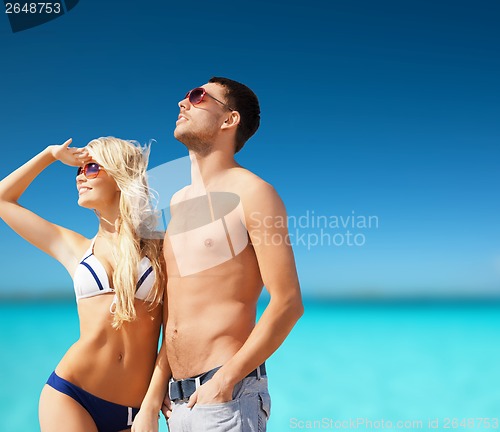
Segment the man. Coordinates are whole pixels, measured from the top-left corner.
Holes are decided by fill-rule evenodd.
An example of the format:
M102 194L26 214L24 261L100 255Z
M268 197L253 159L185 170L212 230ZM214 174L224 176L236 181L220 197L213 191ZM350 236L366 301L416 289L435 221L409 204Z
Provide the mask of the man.
M259 127L260 110L257 98L249 88L233 80L214 77L206 84L189 92L179 103L180 111L173 135L189 149L192 165L192 184L175 194L171 203L171 220L165 236L164 251L168 276L167 293L168 313L163 344L149 390L134 424L133 431L158 430L151 427L159 408L159 399L166 389L165 380L171 378L164 404L170 431L263 431L270 412L270 403L264 362L279 347L303 312L300 290L292 251L289 243L284 205L273 187L236 163L234 156ZM259 321L255 325L257 301L264 285L268 291L271 299Z

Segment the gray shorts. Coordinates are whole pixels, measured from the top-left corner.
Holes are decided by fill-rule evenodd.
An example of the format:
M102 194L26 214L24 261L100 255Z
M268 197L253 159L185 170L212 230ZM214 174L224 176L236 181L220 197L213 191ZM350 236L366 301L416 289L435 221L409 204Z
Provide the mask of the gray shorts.
M270 414L270 397L268 391L267 378L263 376L259 379L254 377L246 378L236 384L233 393L233 400L220 404L200 405L196 404L191 410L186 407L188 401L179 401L172 404L172 413L168 422L169 432L209 432L213 431L222 432L259 432L266 431L266 424Z

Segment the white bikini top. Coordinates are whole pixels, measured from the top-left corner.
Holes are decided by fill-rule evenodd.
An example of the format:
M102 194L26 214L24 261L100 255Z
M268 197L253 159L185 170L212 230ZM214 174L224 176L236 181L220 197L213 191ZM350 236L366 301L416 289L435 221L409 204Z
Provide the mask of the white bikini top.
M87 298L103 294L114 293L114 289L110 285L108 276L104 267L94 254L93 249L96 238L94 238L90 246L83 256L75 271L73 278L76 300ZM155 281L155 275L149 258L145 257L138 263L138 273L140 276L137 282L136 289L135 298L142 300L146 300L154 285ZM116 300L116 296L110 308L112 312Z

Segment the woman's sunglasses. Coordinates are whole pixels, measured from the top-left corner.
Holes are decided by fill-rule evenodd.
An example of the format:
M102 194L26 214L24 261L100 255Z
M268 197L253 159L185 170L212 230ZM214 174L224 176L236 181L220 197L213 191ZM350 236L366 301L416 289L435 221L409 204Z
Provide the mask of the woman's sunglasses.
M91 162L86 164L82 167L78 167L77 174L78 177L83 171L84 176L88 179L93 179L97 177L99 173L102 168L100 165L94 162Z
M207 93L205 89L201 87L193 89L186 94L185 99L187 98L191 104L196 105L202 102L205 96L208 96L213 99L227 108L231 111L235 111L234 109L229 106L225 103L214 97L208 93Z

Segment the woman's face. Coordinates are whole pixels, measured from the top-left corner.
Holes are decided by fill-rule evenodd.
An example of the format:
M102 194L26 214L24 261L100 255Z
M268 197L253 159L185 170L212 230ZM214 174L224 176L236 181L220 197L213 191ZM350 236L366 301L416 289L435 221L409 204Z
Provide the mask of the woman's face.
M93 159L78 169L78 173L76 179L76 184L79 196L78 200L78 204L83 207L100 211L104 210L108 211L115 207L119 207L120 191L114 179L95 161Z

